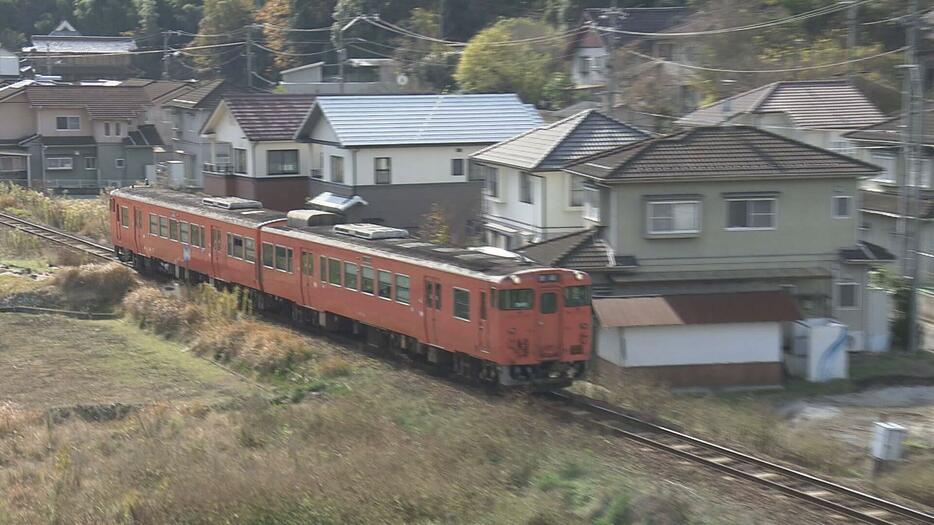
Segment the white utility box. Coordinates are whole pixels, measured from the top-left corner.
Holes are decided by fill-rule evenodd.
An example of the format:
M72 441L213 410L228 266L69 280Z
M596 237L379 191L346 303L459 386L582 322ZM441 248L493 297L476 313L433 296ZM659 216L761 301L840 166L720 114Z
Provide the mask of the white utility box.
M848 352L850 341L847 326L832 319L824 318L810 318L792 323L792 351L785 354L786 366L791 374L813 382L822 382L848 377Z
M885 461L895 461L900 459L902 454L903 444L907 434L906 429L902 426L895 423L885 422L876 422L874 426L874 432L871 453L874 458Z

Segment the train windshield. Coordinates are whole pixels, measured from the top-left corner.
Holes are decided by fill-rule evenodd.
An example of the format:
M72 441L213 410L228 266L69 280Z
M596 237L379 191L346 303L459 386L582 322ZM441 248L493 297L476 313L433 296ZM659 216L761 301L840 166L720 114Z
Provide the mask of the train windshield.
M567 307L577 307L590 305L591 301L591 293L590 286L572 286L564 289L565 305Z
M534 300L534 293L532 289L517 289L513 290L501 290L499 293L499 309L504 310L527 310L532 308Z

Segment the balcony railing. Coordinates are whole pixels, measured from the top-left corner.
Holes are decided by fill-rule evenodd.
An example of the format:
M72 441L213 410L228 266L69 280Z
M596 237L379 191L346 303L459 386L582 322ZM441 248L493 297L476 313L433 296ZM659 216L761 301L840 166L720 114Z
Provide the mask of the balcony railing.
M202 170L204 173L218 175L232 175L234 172L232 163L203 163Z
M312 179L322 179L323 177L323 173L322 169L311 169L310 171L310 175Z

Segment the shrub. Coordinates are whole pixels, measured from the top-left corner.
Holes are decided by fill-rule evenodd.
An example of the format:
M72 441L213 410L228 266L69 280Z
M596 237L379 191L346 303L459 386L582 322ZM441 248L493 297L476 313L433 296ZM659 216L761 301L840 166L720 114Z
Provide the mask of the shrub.
M144 328L148 328L160 335L171 338L185 339L192 335L203 319L201 311L193 305L172 297L168 297L159 290L151 287L137 289L127 295L123 302L124 311Z
M327 378L343 377L351 375L353 368L351 364L343 358L335 356L331 356L323 361L316 367L318 375Z
M208 284L201 284L189 290L186 297L199 307L206 318L225 320L232 320L240 318L251 313L250 307L251 302L247 291L241 288L229 291L225 290L219 290Z
M112 306L120 303L129 291L137 287L139 283L135 273L126 267L117 263L89 264L76 267L65 268L55 274L53 283L64 295L67 302L77 305L106 306Z
M254 321L245 320L236 322L220 323L213 323L209 326L205 326L195 341L192 350L199 355L206 355L221 361L240 360L255 370L262 373L282 373L291 369L295 364L308 360L313 353L306 340L296 333L290 330Z

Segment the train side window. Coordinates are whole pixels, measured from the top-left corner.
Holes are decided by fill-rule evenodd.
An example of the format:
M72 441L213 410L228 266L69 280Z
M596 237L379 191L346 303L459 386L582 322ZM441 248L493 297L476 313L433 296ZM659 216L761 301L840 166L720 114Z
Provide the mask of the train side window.
M178 241L178 221L170 218L169 223L169 239Z
M125 206L120 206L120 221L123 227L129 228L129 209Z
M557 312L557 294L553 292L546 292L541 295L540 302L540 312L543 314L551 314Z
M433 299L434 291L434 283L429 281L426 283L425 294L425 303L427 308L434 308L434 303Z
M241 236L228 233L227 236L227 254L232 257L238 259L244 259L244 240Z
M353 263L345 262L344 265L344 286L349 289L353 290L357 290L358 286L358 269L357 265Z
M517 289L513 290L504 290L499 292L499 310L527 310L532 309L534 300L534 293L532 289Z
M379 297L391 300L392 294L392 290L391 273L383 270L378 270L378 293Z
M342 285L341 265L341 261L336 259L332 258L328 260L328 275L329 279L328 282L333 285L340 286Z
M487 313L486 292L480 292L480 320L487 320Z
M366 266L361 266L361 291L368 294L372 295L374 292L374 275L373 268Z
M274 248L273 244L264 242L261 245L261 250L262 262L263 266L273 269L275 268L274 259Z
M458 288L453 288L453 316L458 319L469 321L470 319L470 293L466 290Z
M324 256L320 256L319 262L320 272L320 282L327 282L327 272L328 268L327 263L328 259Z
M439 283L435 283L434 292L434 308L438 310L442 310L442 285Z
M204 230L200 225L190 224L191 236L191 246L197 246L202 248L206 247L205 246Z
M159 235L159 226L158 217L154 214L149 214L149 233L153 235Z
M287 253L286 257L287 261L287 272L291 274L292 272L293 274L293 251L290 247L286 249Z
M186 244L190 243L190 228L189 223L185 222L179 222L179 241Z
M275 269L286 272L291 272L290 255L291 250L283 246L275 245Z
M400 303L408 305L410 302L410 281L409 276L398 274L395 277L395 300Z
M243 238L244 246L244 259L249 262L255 262L256 259L255 254L255 240L251 238Z
M212 244L213 250L218 251L220 250L221 238L221 234L220 230L212 228Z
M159 219L160 237L168 238L169 234L168 218L160 216Z

